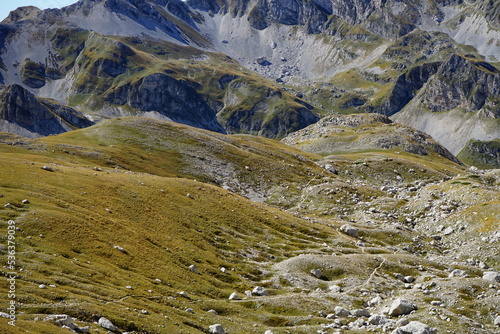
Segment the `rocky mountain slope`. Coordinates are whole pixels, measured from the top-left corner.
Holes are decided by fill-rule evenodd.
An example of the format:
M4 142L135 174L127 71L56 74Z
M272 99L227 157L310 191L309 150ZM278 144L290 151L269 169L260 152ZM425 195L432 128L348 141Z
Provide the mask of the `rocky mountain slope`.
M307 149L318 145L316 132L325 129L324 137L339 134L340 123L346 131L361 133L349 146L323 147L320 153L309 153L271 139L246 135L225 135L175 123L136 117L114 118L86 128L34 140L3 133L0 145L2 176L0 185L1 257L7 258L9 237L16 244L15 263L1 267L2 276L14 275L16 327L9 325L9 298L0 299L0 329L7 333L127 332L132 333L411 333L493 333L498 332L500 263L498 252L500 212L498 171L470 170L442 156L426 135L412 144L424 144L425 152L409 153L405 151L412 136L403 130L400 142L389 147L363 149L372 130L373 142L380 138L379 126L394 127L385 117L372 115L340 116L319 127L304 130L303 143L295 137L294 144ZM3 278L0 287L4 292L12 288L12 282Z
M121 116L145 116L174 121L224 133L247 133L279 138L316 122L320 118L331 113L374 112L383 114L430 134L454 154L458 154L469 140L489 141L500 137L498 123L498 63L500 59L498 7L495 1L377 1L319 0L315 1L235 0L206 1L202 0L174 1L84 0L68 7L41 11L33 7L25 7L11 13L0 25L0 80L5 86L18 85L40 98L48 98L79 111L92 121ZM10 124L1 126L3 130L33 136L46 134ZM48 125L53 133L62 131L55 125ZM460 129L460 141L453 134Z

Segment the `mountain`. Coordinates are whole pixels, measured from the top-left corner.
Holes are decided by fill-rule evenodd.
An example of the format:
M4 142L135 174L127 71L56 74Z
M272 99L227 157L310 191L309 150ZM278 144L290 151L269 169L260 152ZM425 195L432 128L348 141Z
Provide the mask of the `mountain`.
M0 138L1 193L0 227L9 233L3 233L0 254L7 259L9 238L15 245L15 262L1 267L0 290L14 290L16 296L0 299L0 329L6 333L58 333L85 332L174 333L216 333L217 323L225 333L303 333L332 332L360 333L408 330L407 323L431 330L488 334L497 331L495 319L500 303L494 274L499 271L499 171L470 170L444 157L432 140L422 133L411 133L380 115L338 115L290 136L296 148L272 139L242 134L228 135L171 122L139 117L116 117L82 129L34 139L3 133ZM340 124L344 124L348 146L318 146L320 130L325 138L342 135ZM393 128L386 134L391 147L367 147L369 141L381 143L381 127ZM403 315L389 309L402 298L419 308L398 306ZM15 327L9 324L10 300L15 300ZM426 150L408 153L409 143ZM240 299L228 299L235 291Z
M500 30L498 3L490 0L467 2L460 0L439 1L301 0L291 1L261 0L179 1L83 0L62 9L39 10L34 7L23 7L11 13L0 25L0 82L6 86L19 85L39 98L49 99L83 114L92 122L118 116L145 116L174 121L222 133L245 133L280 138L314 123L332 113L370 112L383 114L431 135L454 154L458 154L469 140L489 141L499 138L497 90ZM2 125L3 130L30 136L46 135L20 126Z

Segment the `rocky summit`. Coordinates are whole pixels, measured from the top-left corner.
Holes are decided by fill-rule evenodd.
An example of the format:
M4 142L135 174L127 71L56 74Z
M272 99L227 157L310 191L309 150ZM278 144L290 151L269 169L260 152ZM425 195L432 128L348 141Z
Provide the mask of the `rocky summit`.
M18 334L117 333L321 334L360 333L427 334L454 333L487 334L500 332L500 7L498 1L362 0L82 0L64 8L41 10L30 5L11 12L0 24L0 294L0 333Z

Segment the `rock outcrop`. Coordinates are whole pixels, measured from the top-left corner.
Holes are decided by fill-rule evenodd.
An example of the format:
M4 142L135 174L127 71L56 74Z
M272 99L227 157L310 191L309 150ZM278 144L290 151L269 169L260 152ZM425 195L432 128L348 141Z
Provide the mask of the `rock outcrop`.
M215 113L198 93L184 81L178 80L166 74L160 73L155 73L141 79L136 82L126 84L115 89L106 96L106 101L117 105L127 105L141 111L156 111L169 118L177 122L207 129L218 132L226 132L217 121Z
M18 85L12 85L5 88L0 94L0 129L5 132L10 132L29 137L35 137L44 136L61 133L73 129L87 127L94 124L82 114L71 108L60 105L53 101L37 99L34 95L25 89Z

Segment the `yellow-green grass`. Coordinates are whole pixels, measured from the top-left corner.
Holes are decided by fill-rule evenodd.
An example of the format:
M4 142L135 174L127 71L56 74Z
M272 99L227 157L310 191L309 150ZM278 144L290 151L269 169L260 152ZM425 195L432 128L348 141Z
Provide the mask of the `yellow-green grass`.
M125 329L138 328L152 332L165 325L160 332L167 333L174 331L197 332L187 321L206 329L214 317L204 313L205 320L198 319L201 311L195 301L200 299L224 302L233 290L243 291L252 288L262 277L258 264L277 258L286 258L291 252L316 241L322 234L306 222L294 216L250 202L244 198L216 187L192 180L118 171L96 172L87 167L55 165L52 172L41 168L47 161L36 156L3 154L0 164L3 171L1 182L2 199L14 205L13 209L4 208L0 209L1 226L6 232L8 219L14 219L19 229L16 233L18 279L16 292L20 319L30 319L36 314L67 313L81 320L95 320L96 315L106 316ZM151 314L142 318L129 309L147 309ZM252 317L245 311L243 316L236 306L230 315L237 317ZM178 291L186 291L191 297L191 301L178 296ZM200 274L196 274L187 269L191 263L198 267ZM193 307L198 315L191 315L183 310L187 307ZM40 289L39 284L55 284L56 288ZM220 272L221 267L229 268L227 274ZM0 283L3 290L7 289L5 280ZM22 204L22 199L29 199L30 204ZM113 246L123 247L125 254ZM296 225L305 226L297 230ZM6 306L4 299L1 308Z

